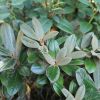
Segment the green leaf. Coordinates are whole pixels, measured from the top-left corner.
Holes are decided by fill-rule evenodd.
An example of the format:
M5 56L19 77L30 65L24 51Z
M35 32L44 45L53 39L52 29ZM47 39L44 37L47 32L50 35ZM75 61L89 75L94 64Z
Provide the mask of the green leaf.
M23 32L20 30L17 37L16 46L16 56L19 56L22 46L21 37L23 36Z
M61 84L56 82L53 83L53 88L55 91L59 96L63 96L62 92L61 91L62 87L63 88L65 87Z
M79 66L71 65L73 66L69 65L67 66L60 66L61 69L70 76L75 76L76 69L77 71L79 68Z
M74 95L75 95L78 88L78 85L75 80L72 80L70 83L69 88L69 92Z
M83 86L80 86L76 93L75 98L75 100L82 100L85 94L85 85L81 85Z
M46 9L40 8L35 8L34 10L40 13L46 15L44 14L48 14L47 13Z
M28 62L31 63L35 63L35 62L40 60L40 58L37 53L31 53L28 57Z
M90 45L92 37L93 32L88 32L90 33L86 34L82 40L81 45L81 49L85 48Z
M22 50L19 57L19 62L22 64L26 62L27 60L27 56L28 58L27 53L27 48L26 48Z
M39 85L44 85L48 83L48 80L46 75L39 75L36 81L36 83L41 84Z
M94 91L96 92L92 91L91 92L87 92L84 97L83 100L99 100L100 98L100 92L98 92Z
M19 74L26 76L29 76L30 72L30 69L28 67L24 66L20 66L18 69Z
M14 5L13 4L11 5L17 8L22 9L24 8L24 4L22 3Z
M7 87L6 86L2 86L2 93L4 97L9 98L10 98L10 96L7 91Z
M83 51L76 51L71 53L70 53L65 56L70 57L73 59L76 59L85 57L86 55L87 54Z
M1 0L0 1L0 7L6 6L5 5L5 3Z
M67 48L67 53L71 53L74 49L76 42L76 38L74 34L72 35L70 35L66 40L64 44L64 47Z
M99 91L100 87L100 73L99 75L100 71L100 59L96 58L94 60L96 64L96 69L94 73L93 74L94 79L95 83L96 86Z
M55 65L52 65L48 67L46 71L46 74L48 78L51 82L53 82L57 81L60 75L60 71L59 67Z
M78 0L81 2L84 4L85 4L93 8L94 8L92 4L93 3L91 3L87 0Z
M26 0L10 0L13 2L10 4L14 5L17 5L22 3Z
M52 17L55 22L59 23L60 21L58 16L54 15Z
M80 59L72 59L70 63L68 64L71 65L83 65L84 64L84 60Z
M98 90L95 85L94 82L85 78L86 79L83 79L84 84L86 88L86 92L94 91L98 91Z
M85 21L80 21L80 31L81 29L82 33L85 33L91 30L93 26L91 26L93 25Z
M84 84L86 88L86 90L87 92L92 90L93 91L97 91L97 88L96 88L94 83L90 76L88 75L84 69L81 68L77 70L76 73L76 78L79 85L80 85Z
M25 83L23 83L19 91L18 90L18 94L20 97L24 97L27 91L27 87Z
M93 51L97 50L98 46L98 41L97 37L93 34L92 35L93 39L92 37L92 45Z
M7 86L8 80L7 74L5 70L4 72L2 72L0 77L1 83L5 86Z
M55 23L56 26L60 29L71 34L74 34L74 29L72 25L65 19L60 19L60 22L59 23Z
M0 20L6 19L6 18L10 16L10 12L8 12L5 10L0 10Z
M45 34L43 39L44 41L50 39L54 37L58 34L58 31L52 31L54 32L49 32L46 34Z
M60 37L56 40L60 46L64 41L65 43L65 40L69 37L67 35L63 37Z
M51 50L50 49L48 53L54 60L55 58L55 52L54 52Z
M46 62L40 61L32 65L31 70L33 73L37 74L41 74L45 73L46 69L48 65Z
M57 54L60 48L59 49L59 45L56 40L52 39L51 39L49 43L49 50L51 50L55 52L55 54Z
M63 58L57 62L56 61L57 65L61 66L66 65L71 62L72 58L70 57L65 57Z
M90 58L86 58L85 61L85 66L86 70L90 73L89 74L93 73L96 69L96 63L94 62L95 61Z
M16 73L15 73L11 75L10 75L7 86L7 90L9 94L9 95L13 95L17 93L21 87L22 83L22 76L20 74Z
M94 0L95 3L100 3L100 1L98 0Z
M3 42L7 50L11 51L14 55L15 52L15 45L16 47L15 37L12 29L10 25L6 23L3 23L1 26L1 34Z
M32 24L34 29L36 33L39 37L41 39L42 39L44 35L44 31L42 26L40 22L34 17L32 19Z
M26 46L32 48L38 48L39 47L39 43L34 40L31 39L25 36L22 36L21 39L22 43Z
M49 29L51 29L53 22L50 20L46 18L40 18L38 19L41 24L43 28L45 34Z
M76 73L76 78L78 82L79 85L82 85L83 84L83 80L86 79L91 80L93 82L91 78L86 72L84 69L81 68L77 70Z
M14 68L14 67L16 64L16 59L12 58L7 58L1 61L0 62L0 72L2 72L2 71Z
M20 27L24 34L28 36L29 38L34 39L38 41L40 41L41 38L34 32L32 28L31 28L26 24L24 23L23 25L22 23Z
M0 55L7 56L11 56L13 54L11 52L2 46L0 46Z
M65 7L64 9L64 13L67 14L71 13L75 11L75 8L73 7Z

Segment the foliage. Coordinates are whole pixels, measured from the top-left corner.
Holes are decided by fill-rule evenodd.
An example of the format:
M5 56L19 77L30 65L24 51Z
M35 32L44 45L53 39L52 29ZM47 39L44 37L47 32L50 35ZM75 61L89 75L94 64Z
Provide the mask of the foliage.
M55 98L55 100L61 99L64 100L98 100L100 97L100 55L100 20L99 22L100 17L99 12L100 14L100 1L96 0L92 1L93 0L0 0L0 81L1 79L0 86L0 95L3 100L28 100L32 99L45 100L50 100ZM56 92L59 95L55 95Z

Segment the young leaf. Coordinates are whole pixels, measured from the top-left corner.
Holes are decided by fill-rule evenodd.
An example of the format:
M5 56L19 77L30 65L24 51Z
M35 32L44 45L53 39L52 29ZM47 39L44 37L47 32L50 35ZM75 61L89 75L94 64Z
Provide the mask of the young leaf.
M75 100L82 100L85 94L85 86L83 85L81 86L80 86L76 93L75 98Z
M57 65L61 66L66 65L71 62L72 58L70 57L65 57L63 58L57 62Z
M68 100L75 100L73 96L69 96L65 99Z
M86 58L85 61L85 66L86 70L90 73L89 74L94 72L96 69L96 63L90 58Z
M52 65L48 67L46 71L46 74L50 81L53 82L57 81L60 75L60 71L59 67L55 65Z
M56 56L56 62L57 62L63 58L65 57L67 50L67 48L63 47L65 48L60 49Z
M64 88L61 90L64 95L66 98L70 96L72 97L72 100L75 100L73 96L67 89Z
M48 53L48 49L45 45L43 46L39 46L39 48L38 48L41 52L46 53Z
M29 76L30 72L30 69L28 67L24 66L20 66L18 69L19 74L26 76Z
M4 72L2 72L0 77L1 81L1 83L5 86L7 86L8 80L7 74L5 70Z
M18 94L20 97L24 97L27 91L27 87L25 83L23 83L19 91L18 90Z
M13 54L11 52L2 46L0 46L0 55L7 56L11 56Z
M20 53L22 46L21 38L23 35L23 33L21 29L18 34L16 45L16 55L17 57Z
M73 50L75 46L76 42L76 38L74 34L72 35L71 35L67 38L65 42L64 47L67 48L67 53L71 53Z
M54 65L55 63L54 59L47 53L42 53L46 60L49 64Z
M34 39L38 41L40 41L40 37L31 29L28 25L24 23L23 25L22 23L20 27L24 34L28 36L30 38Z
M44 41L52 38L56 36L58 33L57 31L52 31L54 32L50 32L44 35L43 40Z
M17 93L21 87L22 83L22 76L20 74L16 73L15 73L11 75L10 75L7 86L7 90L9 94L9 95L13 95Z
M93 74L94 79L95 83L96 86L99 91L100 87L100 59L96 58L94 60L96 64L96 69L94 73Z
M33 73L37 74L41 74L45 73L46 69L48 65L46 62L40 61L32 65L31 70Z
M34 17L33 16L32 21L33 27L36 33L40 38L41 39L43 39L44 35L44 31L42 26L38 20Z
M4 44L7 50L11 51L14 55L15 52L15 45L16 47L15 37L12 29L10 25L6 23L3 23L1 26L1 36Z
M81 49L85 48L90 45L92 37L93 32L89 32L91 33L86 34L82 40L81 45Z
M86 53L82 51L76 51L71 53L70 53L65 56L70 57L73 59L76 59L85 57L86 55Z
M93 39L92 37L92 45L93 51L97 50L98 46L98 41L97 37L93 34L92 35Z
M22 35L21 40L25 46L32 48L38 48L39 47L39 43L34 40L31 39L25 36L23 36Z
M16 64L16 59L12 58L7 58L1 61L0 62L0 72L2 72L2 71L14 68L14 67Z

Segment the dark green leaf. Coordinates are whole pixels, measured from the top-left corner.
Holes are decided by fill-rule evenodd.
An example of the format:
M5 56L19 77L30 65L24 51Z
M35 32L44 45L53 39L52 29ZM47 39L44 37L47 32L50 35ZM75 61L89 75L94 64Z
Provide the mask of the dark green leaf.
M62 70L66 73L71 76L75 76L75 73L78 68L79 70L79 66L71 65L73 66L70 65L68 66L60 66Z
M65 7L64 9L64 13L67 14L71 13L75 11L75 8L73 7Z
M26 76L29 76L30 72L30 69L26 66L20 66L18 69L19 74Z
M27 87L25 83L23 83L19 91L18 90L18 94L20 97L24 97L27 91Z
M7 90L9 94L9 95L13 95L17 93L21 87L22 83L22 76L20 74L16 73L14 73L14 74L10 76L8 82L7 86Z
M35 62L40 60L40 58L37 53L31 53L28 57L28 62L31 63L35 63Z
M95 61L90 58L86 58L85 61L85 66L86 70L90 73L89 74L94 72L96 69L96 63L94 62Z
M7 74L5 70L4 72L2 72L0 77L1 81L1 83L5 86L7 86L8 80Z
M71 65L83 65L84 64L84 60L80 59L72 59L70 63L68 64Z

